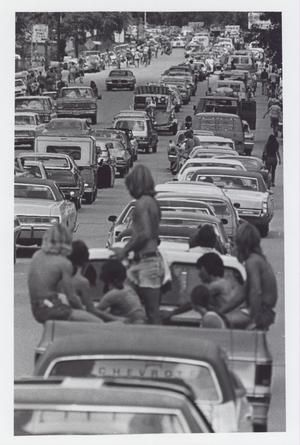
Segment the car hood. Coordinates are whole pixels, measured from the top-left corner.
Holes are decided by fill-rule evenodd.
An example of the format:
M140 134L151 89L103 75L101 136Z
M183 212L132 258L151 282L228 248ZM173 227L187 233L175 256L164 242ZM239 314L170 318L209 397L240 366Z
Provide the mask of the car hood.
M261 207L263 200L266 199L268 194L263 192L259 192L251 191L237 189L235 190L224 190L226 194L231 200L233 205L236 203L239 203L241 207L254 208Z
M55 216L59 215L59 207L60 203L52 201L42 200L37 199L35 200L24 198L15 198L14 205L14 215L25 215L48 216Z

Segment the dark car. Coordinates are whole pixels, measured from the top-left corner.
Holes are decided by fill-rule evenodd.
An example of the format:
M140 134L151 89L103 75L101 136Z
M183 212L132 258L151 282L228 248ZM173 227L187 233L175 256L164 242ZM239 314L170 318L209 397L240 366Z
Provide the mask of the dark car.
M116 170L120 173L120 177L124 177L128 173L131 166L131 156L129 152L126 147L121 140L104 138L97 138L96 143L97 149L109 150L111 156L113 156L115 160Z
M71 157L65 154L53 154L31 153L19 153L17 156L17 160L24 164L27 161L38 161L42 162L47 178L48 179L55 181L58 186L63 193L65 198L74 202L77 210L81 207L81 201L83 197L84 189L84 185L82 177L76 164Z
M57 113L57 117L80 117L90 119L93 125L97 123L97 98L94 93L92 88L84 86L74 86L70 87L65 87L60 90L56 105Z
M15 98L15 112L29 112L38 113L40 121L42 123L50 122L49 121L57 116L52 100L47 96L23 96Z
M87 135L94 133L87 119L75 118L54 118L47 124L42 132L43 134L48 133L46 134L63 135L80 135L85 134L83 135L89 134Z
M117 69L111 71L105 81L107 91L109 91L113 89L119 89L128 88L133 91L135 87L136 81L136 79L134 75L131 71L124 69Z
M15 436L32 435L62 435L123 434L179 433L213 433L212 428L200 410L193 401L193 393L182 381L174 382L164 379L154 381L149 379L107 378L68 378L19 380L14 383L14 432Z

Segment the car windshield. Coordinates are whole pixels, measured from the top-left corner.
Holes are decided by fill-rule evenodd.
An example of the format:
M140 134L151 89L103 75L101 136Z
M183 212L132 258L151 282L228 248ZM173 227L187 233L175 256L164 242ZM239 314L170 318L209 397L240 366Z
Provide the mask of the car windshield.
M29 161L33 160L42 162L45 168L58 168L67 169L71 168L70 164L68 159L64 158L58 158L52 157L54 158L39 157L38 154L35 158L35 156L31 156L25 157L27 156L22 156L21 159L24 160L28 159Z
M27 184L15 184L14 189L14 197L17 198L40 199L46 200L50 200L54 201L55 199L54 195L50 187L41 185Z
M252 191L259 191L259 187L257 178L241 177L232 176L228 175L202 175L195 172L191 180L204 181L208 179L206 178L211 178L214 184L218 186L222 187L226 189L240 189Z
M260 160L252 159L245 157L246 158L239 159L243 165L244 165L247 170L259 170L262 168L263 164L264 163Z
M34 116L26 115L18 115L16 116L15 117L15 125L23 126L30 125L36 125L36 122Z
M71 98L75 98L73 99L80 98L92 98L93 96L92 90L89 88L69 88L67 89L62 89L61 91L61 95L62 97Z
M131 75L132 75L132 73L128 71L121 71L115 70L110 72L109 77L118 77L122 76L123 77L127 77Z
M56 146L48 145L46 148L46 152L49 153L63 153L68 155L76 161L81 159L81 147L79 146Z
M50 121L48 125L47 124L47 129L77 129L81 130L83 127L82 123L81 121L71 120L58 119L56 120Z
M123 119L125 120L118 120L116 123L116 128L119 129L125 129L135 131L144 131L145 129L145 122L141 120L127 120Z
M21 98L17 98L15 101L15 108L18 109L24 110L28 109L33 110L44 111L49 109L49 104L47 99L35 99Z
M14 433L16 436L29 435L60 435L125 434L180 433L187 432L184 428L177 414L173 414L166 412L161 408L157 408L157 414L154 406L149 410L145 407L100 406L95 408L91 407L80 409L79 405L76 410L72 409L72 405L60 407L59 405L54 408L49 407L41 409L29 410L15 410L14 421Z

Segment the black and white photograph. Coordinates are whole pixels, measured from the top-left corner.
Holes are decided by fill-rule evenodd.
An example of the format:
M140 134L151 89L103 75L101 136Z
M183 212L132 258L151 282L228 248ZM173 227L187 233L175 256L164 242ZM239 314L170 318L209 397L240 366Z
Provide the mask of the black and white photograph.
M277 6L258 9L249 2L226 9L226 2L219 2L219 9L200 4L192 10L177 2L176 9L149 8L145 2L135 9L105 10L104 3L91 10L77 3L57 10L48 1L32 9L20 3L12 13L15 27L12 53L5 56L14 66L9 94L12 112L7 167L14 173L6 181L13 190L7 205L13 208L14 235L10 236L12 291L6 295L12 314L11 418L13 439L36 436L57 442L56 436L81 436L84 444L88 436L124 435L151 435L188 439L194 434L206 434L192 443L210 444L212 433L233 433L258 442L272 433L295 433L296 414L299 410L299 378L289 372L299 370L299 318L299 302L287 313L300 291L290 277L299 277L299 189L299 159L297 139L291 147L290 126L298 128L299 96L291 97L290 71L299 71L299 28L294 33L295 66L290 65L285 32L289 10ZM288 407L292 391L298 410ZM222 444L234 444L229 434ZM295 102L295 113L286 105ZM292 349L295 363L290 364Z

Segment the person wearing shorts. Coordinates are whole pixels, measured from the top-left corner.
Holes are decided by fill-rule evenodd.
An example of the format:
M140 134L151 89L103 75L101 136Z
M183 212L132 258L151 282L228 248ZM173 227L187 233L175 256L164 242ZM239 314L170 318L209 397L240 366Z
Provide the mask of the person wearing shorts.
M141 163L134 167L125 179L125 183L128 190L132 197L136 199L132 220L132 236L124 248L114 248L115 256L120 260L124 259L132 251L135 256L134 262L127 272L128 279L135 285L139 296L145 307L147 316L149 323L154 324L160 323L160 318L159 309L161 289L164 279L165 271L163 259L158 251L159 237L159 226L161 215L159 206L155 198L155 186L153 178L149 169Z

